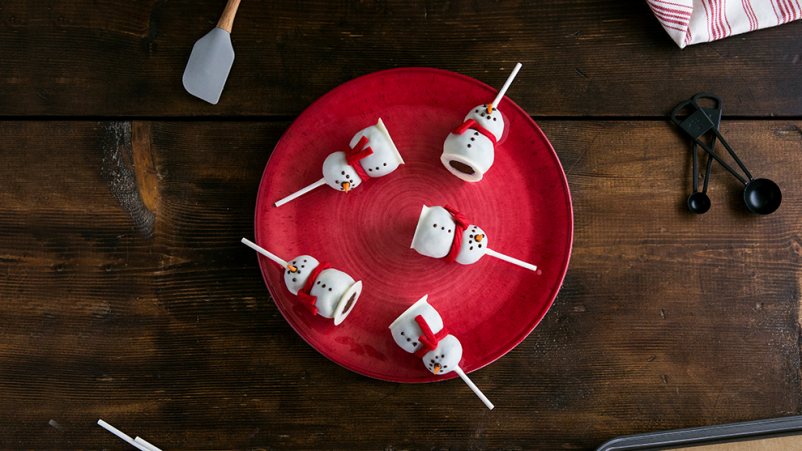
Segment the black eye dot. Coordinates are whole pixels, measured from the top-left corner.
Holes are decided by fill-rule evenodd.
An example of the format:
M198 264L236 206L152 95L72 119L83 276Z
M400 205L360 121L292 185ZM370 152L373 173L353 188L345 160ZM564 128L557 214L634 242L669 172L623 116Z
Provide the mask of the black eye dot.
M308 261L305 259L302 261L305 263Z
M332 288L327 289L331 292L332 290Z
M411 339L410 338L406 338L407 343L408 342L411 342Z
M430 363L434 363L434 360L432 359L430 359Z
M467 144L467 147L470 148L471 148L471 144Z
M406 334L403 332L403 331L399 334L403 336Z
M345 175L345 171L341 171L341 175Z
M294 266L296 263L296 261L291 262L293 263Z
M476 108L475 113L479 113L479 109L477 109Z
M350 175L346 175L346 178L349 179L350 179Z
M441 354L441 358L444 358L444 354Z
M474 132L474 136L478 136L480 134L478 132Z

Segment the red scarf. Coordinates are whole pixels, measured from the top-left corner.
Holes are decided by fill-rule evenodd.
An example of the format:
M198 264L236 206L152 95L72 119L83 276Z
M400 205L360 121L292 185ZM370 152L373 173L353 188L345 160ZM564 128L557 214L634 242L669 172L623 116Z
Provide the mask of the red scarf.
M449 252L445 258L449 262L455 262L459 252L464 231L469 226L469 220L463 215L448 205L443 206L443 208L448 211L455 221L455 235Z
M425 320L422 315L417 315L415 319L421 329L423 334L418 338L422 346L415 353L415 355L422 358L427 353L434 350L442 339L449 333L445 327L437 333L433 333L427 322Z
M353 148L350 147L345 150L346 160L349 165L353 167L358 176L363 180L367 180L368 176L364 169L359 162L363 159L373 154L373 151L367 144L369 140L366 136L362 136L362 137Z
M322 271L323 271L332 267L327 263L319 263L315 268L311 270L311 273L303 287L297 294L299 301L312 312L313 315L317 315L318 311L316 305L317 297L310 294L316 280Z
M453 131L454 134L460 135L469 129L473 129L488 138L492 142L494 146L497 144L497 140L495 136L488 130L482 126L476 121L473 119L468 119L462 124Z

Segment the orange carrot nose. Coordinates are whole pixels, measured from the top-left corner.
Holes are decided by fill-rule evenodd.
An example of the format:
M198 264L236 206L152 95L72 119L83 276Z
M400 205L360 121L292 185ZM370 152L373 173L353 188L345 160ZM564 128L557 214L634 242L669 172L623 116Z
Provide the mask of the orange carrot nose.
M290 264L288 264L287 268L288 268L290 272L294 273L298 271L296 267Z
M441 367L439 363L438 363L434 365L433 369L433 373L435 374L439 374Z
M351 188L351 183L349 182L342 182L342 186L344 191L347 192L349 192Z
M493 108L492 104L487 104L486 107L487 114L492 114L493 110Z
M480 242L486 237L482 234L476 234L474 238L476 242Z

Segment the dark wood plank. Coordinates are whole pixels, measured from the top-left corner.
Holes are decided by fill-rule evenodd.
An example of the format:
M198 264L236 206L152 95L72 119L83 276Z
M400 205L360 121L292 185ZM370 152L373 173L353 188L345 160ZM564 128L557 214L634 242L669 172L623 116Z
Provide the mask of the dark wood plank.
M802 116L799 37L802 23L794 23L680 51L663 31L645 3L568 0L545 2L388 2L344 3L319 1L303 2L243 2L232 34L237 57L220 105L211 106L184 93L180 78L193 42L214 26L223 4L222 0L118 1L61 0L53 2L7 1L0 5L0 54L4 55L0 78L0 115L116 116L133 115L221 115L294 116L325 92L359 75L393 67L430 66L458 71L499 86L516 60L526 64L509 95L535 116L664 115L677 102L699 91L715 91L726 100L725 114L755 116Z
M554 307L532 335L507 356L472 376L498 406L489 413L459 381L427 385L400 385L372 380L350 373L320 356L294 334L269 300L252 253L237 240L251 234L256 188L270 150L288 123L234 122L0 122L0 303L0 425L0 448L123 448L121 443L93 423L101 417L166 449L196 448L365 449L427 448L586 449L621 434L800 413L799 281L802 276L802 182L797 175L802 163L802 122L776 121L724 121L723 130L754 173L777 180L786 196L779 212L767 217L748 216L736 201L737 184L717 168L710 191L714 206L705 216L690 216L681 206L688 191L689 161L686 145L665 122L541 121L565 165L572 191L577 224L571 269Z

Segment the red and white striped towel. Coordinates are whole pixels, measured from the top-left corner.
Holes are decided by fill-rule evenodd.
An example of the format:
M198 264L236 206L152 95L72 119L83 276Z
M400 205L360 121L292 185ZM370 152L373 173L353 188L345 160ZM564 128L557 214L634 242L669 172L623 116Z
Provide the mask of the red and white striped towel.
M802 18L802 0L646 0L655 15L670 37L682 48L689 45L721 39L726 37L759 29L771 27Z

